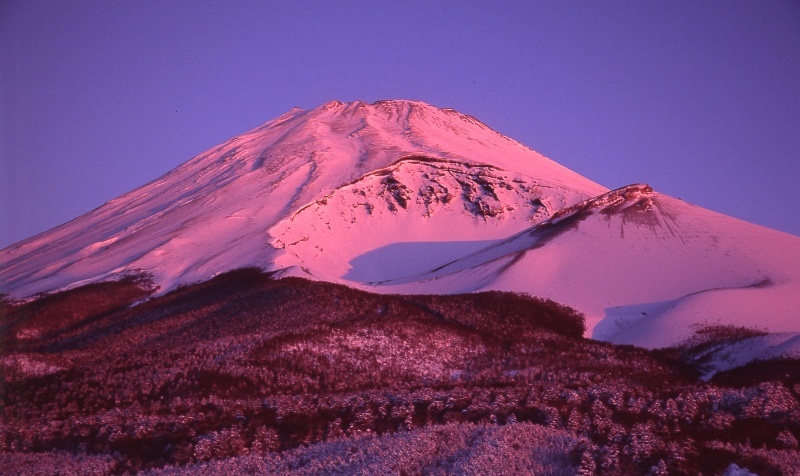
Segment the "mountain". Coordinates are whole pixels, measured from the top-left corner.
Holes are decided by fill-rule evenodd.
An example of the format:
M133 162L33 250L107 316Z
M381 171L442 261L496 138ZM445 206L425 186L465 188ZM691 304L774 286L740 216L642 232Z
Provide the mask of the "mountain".
M611 191L500 134L470 116L412 101L331 102L309 111L297 109L194 158L160 178L66 224L0 251L0 292L22 298L130 275L147 275L159 294L239 268L256 267L285 276L301 276L383 293L456 293L490 290L514 291L553 299L587 314L588 335L599 339L654 348L688 343L704 328L747 329L754 357L800 352L800 238L733 219L659 193L642 184ZM724 369L722 346L704 357Z
M338 243L339 250L360 253L392 241L441 240L444 232L436 227L458 225L446 233L468 242L500 238L560 209L602 192L606 189L492 130L475 119L447 109L438 109L420 102L394 101L342 103L335 100L311 111L295 109L282 116L194 158L151 183L119 197L70 222L0 251L0 292L21 298L87 283L111 279L127 273L148 273L163 293L181 284L201 281L228 270L252 265L270 269L279 253L268 230L332 195L355 192L360 186L371 193L382 187L386 207L401 209L383 237L373 236L373 243ZM438 226L417 226L413 220L402 222L409 201L429 200L427 216L434 215ZM427 198L403 189L419 174L429 174ZM509 203L501 203L492 188L499 183L513 189L500 193ZM351 202L329 209L328 214L364 211L339 209ZM442 195L441 186L451 187Z
M294 110L187 162L156 180L66 224L0 251L0 464L4 474L574 474L612 476L623 474L795 474L800 456L800 288L800 238L733 219L662 194L641 183L610 191L492 130L471 117L417 102L384 101L373 104L332 102L310 111Z

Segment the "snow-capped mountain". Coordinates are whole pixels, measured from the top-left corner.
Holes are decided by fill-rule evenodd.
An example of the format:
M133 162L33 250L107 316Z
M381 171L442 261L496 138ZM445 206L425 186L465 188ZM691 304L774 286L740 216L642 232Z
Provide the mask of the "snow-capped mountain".
M288 233L304 233L295 227L279 224L285 219L298 222L333 194L351 193L385 181L388 203L416 217L381 239L326 242L326 249L350 249L354 255L369 251L375 243L449 239L476 241L498 238L527 227L533 220L602 192L606 189L490 129L470 116L416 102L394 101L341 103L335 100L311 111L295 109L247 133L234 138L180 166L155 181L119 197L68 223L0 251L0 291L18 298L115 277L127 273L148 272L163 293L181 284L204 280L226 270L253 265L272 270L283 251L275 247L292 241L269 232L274 227L285 227ZM421 179L434 189L439 181L449 186L454 202L442 203L446 196L434 198L438 191L402 190ZM450 215L455 216L446 231L427 225L427 216ZM515 189L499 196L516 195L506 204L494 197L493 180ZM333 218L354 210L346 200L326 211ZM502 207L503 215L491 217L493 210L480 211L480 207ZM439 201L419 209L416 201ZM430 179L416 178L416 172L432 174ZM391 210L384 214L380 208L373 213L395 217ZM459 179L466 191L453 188ZM482 220L490 225L472 226Z
M0 251L0 291L16 299L141 272L150 276L161 293L241 267L255 266L284 275L299 275L380 292L449 293L490 289L526 292L568 304L587 314L590 335L600 339L656 347L682 342L701 326L732 325L785 333L787 343L800 328L800 238L733 219L660 194L643 185L611 191L496 132L470 116L418 102L392 101L343 103L335 101L309 111L296 109L191 160L156 180L63 225Z

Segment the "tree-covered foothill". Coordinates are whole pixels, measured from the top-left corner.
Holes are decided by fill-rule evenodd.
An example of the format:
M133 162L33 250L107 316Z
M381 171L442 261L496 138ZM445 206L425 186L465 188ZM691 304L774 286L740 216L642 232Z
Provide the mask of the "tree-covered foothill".
M96 474L146 472L154 474L526 474L721 474L733 463L762 475L792 474L800 457L800 377L796 361L759 363L723 373L710 382L701 381L699 372L680 359L686 349L656 352L584 339L584 316L561 304L517 294L494 292L447 296L404 296L371 294L332 284L295 279L276 280L256 270L241 270L143 301L150 292L147 280L135 279L86 286L25 303L3 301L0 314L3 383L0 434L0 467L9 474Z

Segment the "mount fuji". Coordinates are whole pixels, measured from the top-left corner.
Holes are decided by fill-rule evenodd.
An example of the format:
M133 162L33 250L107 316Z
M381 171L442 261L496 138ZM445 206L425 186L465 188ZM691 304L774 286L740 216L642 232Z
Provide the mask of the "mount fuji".
M688 343L702 329L725 326L755 330L757 335L710 351L718 369L734 366L752 359L800 353L800 239L691 205L638 184L611 191L493 130L471 116L413 101L331 102L308 111L296 109L207 151L155 180L65 224L0 250L0 291L12 299L31 299L40 295L132 275L148 276L157 295L239 268L257 267L281 277L298 276L388 294L446 294L490 290L513 291L549 298L585 313L590 338L656 348Z

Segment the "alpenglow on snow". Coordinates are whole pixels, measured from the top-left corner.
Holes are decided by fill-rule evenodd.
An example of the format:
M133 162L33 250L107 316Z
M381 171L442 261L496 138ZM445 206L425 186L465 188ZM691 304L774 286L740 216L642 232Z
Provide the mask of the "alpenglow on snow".
M163 176L65 224L0 250L0 292L17 299L140 273L151 278L159 294L233 269L255 266L282 276L302 276L379 292L402 293L450 293L505 289L553 299L586 313L590 337L657 348L687 340L697 326L723 324L768 329L772 339L757 344L758 352L800 351L800 238L705 210L637 184L612 191L498 133L471 116L413 101L331 102L308 111L295 109L192 159Z

